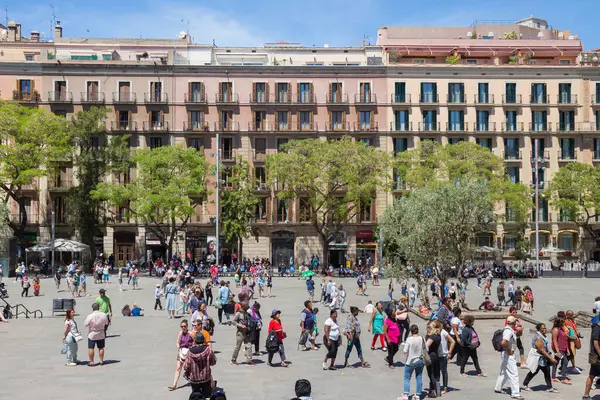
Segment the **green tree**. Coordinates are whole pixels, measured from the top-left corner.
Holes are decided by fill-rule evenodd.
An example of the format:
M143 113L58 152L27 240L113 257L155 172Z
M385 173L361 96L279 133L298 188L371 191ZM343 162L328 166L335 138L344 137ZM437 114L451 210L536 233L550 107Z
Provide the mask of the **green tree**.
M0 189L3 194L3 201L6 205L11 200L18 204L19 218L10 220L9 225L18 241L21 248L25 249L24 235L29 219L26 207L26 201L30 195L25 189L31 185L36 185L40 177L51 176L56 172L59 162L68 159L72 152L71 136L66 119L37 108L31 109L12 102L2 102L0 106Z
M254 181L250 172L250 167L248 162L239 157L235 165L231 167L228 173L228 179L232 189L222 191L221 198L221 223L222 231L226 241L230 243L236 241L238 249L238 258L241 260L243 256L242 248L243 244L243 239L248 238L252 234L251 223L259 200L254 193Z
M173 242L177 232L185 229L191 217L195 212L195 207L205 201L208 195L207 184L208 166L203 155L193 148L184 148L177 146L164 146L156 148L139 150L132 158L137 168L137 178L127 184L123 185L111 183L101 183L91 194L95 199L107 202L110 206L127 209L127 216L131 216L159 238L161 245L167 248L169 258L172 253Z
M270 183L276 185L277 197L281 199L303 198L306 202L310 216L311 223L321 240L323 248L323 265L327 266L329 241L350 221L359 213L361 204L371 204L378 189L384 189L389 165L387 154L363 143L354 141L347 136L339 140L324 141L317 139L293 140L286 144L280 152L267 156L266 165Z
M558 170L551 181L547 192L550 198L550 203L554 208L562 210L570 215L575 223L582 228L591 238L596 239L599 237L599 233L594 229L595 220L600 214L600 169L589 164L574 162Z
M8 252L8 248L9 240L12 235L12 231L9 226L10 217L6 203L0 202L0 256L5 256Z
M129 158L128 135L106 135L105 120L108 112L107 108L92 107L88 110L79 112L70 125L73 138L73 161L74 171L78 184L70 190L68 199L69 221L76 229L80 241L90 246L93 258L95 254L94 236L101 234L100 229L104 224L102 208L102 201L90 195L109 173L119 174L129 172Z

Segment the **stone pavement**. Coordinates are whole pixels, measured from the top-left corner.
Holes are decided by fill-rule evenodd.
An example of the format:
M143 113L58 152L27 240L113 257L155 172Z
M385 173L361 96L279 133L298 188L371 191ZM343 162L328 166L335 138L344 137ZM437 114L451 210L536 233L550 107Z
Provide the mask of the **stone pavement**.
M155 278L141 278L139 291L119 291L115 282L104 285L88 284L88 292L94 294L77 300L77 321L84 334L83 322L100 287L105 287L114 307L115 315L107 341L106 366L90 368L84 365L71 368L64 366L64 357L60 353L64 317L50 317L51 300L56 294L52 280L43 280L40 297L30 297L21 301L30 309L41 308L45 316L40 320L13 319L7 324L0 324L0 399L32 398L53 400L88 399L108 400L125 399L187 399L191 391L188 386L171 393L166 387L171 384L175 367L176 348L175 343L180 320L167 320L166 313L152 310ZM368 348L371 336L367 331L368 315L360 315L363 331L362 342L366 359L373 367L369 369L351 368L325 372L320 368L325 349L302 353L295 348L299 333L299 316L306 293L303 281L292 278L275 278L273 298L259 299L266 321L273 308L282 309L282 321L289 338L285 342L288 359L292 362L289 368L266 367L266 356L258 357L263 362L255 366L229 364L235 338L234 327L218 326L213 339L218 361L212 374L231 399L289 399L294 397L293 388L296 379L305 378L311 381L314 399L362 399L368 396L392 400L401 395L403 384L403 369L389 370L384 363L382 350L372 351ZM571 279L541 279L528 282L535 292L536 318L546 320L559 309L589 310L597 293L595 280ZM499 365L499 355L492 349L490 341L494 330L502 325L502 321L478 321L475 326L482 339L479 359L487 378L470 377L461 379L455 364L449 366L450 386L456 389L443 397L449 399L481 399L484 395L494 399L509 399L508 395L494 395L493 388ZM589 341L588 329L578 359L579 366L586 368L582 376L572 375L573 387L557 384L560 394L548 395L542 391L543 376L538 376L532 381L533 392L522 392L527 399L581 399L588 366L586 361ZM354 279L337 279L347 287L347 306L356 305L362 308L369 299L375 301L386 298L387 282L378 288L368 287L368 297L356 296ZM123 318L118 312L123 305L135 303L145 308L147 315L142 318ZM479 303L483 299L473 280L466 297L469 304ZM16 284L7 280L11 304L21 300ZM328 309L317 303L320 309L319 322L320 327L328 316ZM87 361L85 342L80 342L79 359ZM530 347L531 334L527 330L523 340L526 354ZM344 344L340 349L337 365L343 363ZM216 319L216 309L210 308L208 313ZM412 318L423 329L425 322ZM424 387L430 381L424 371ZM521 383L526 371L520 370ZM350 361L358 362L354 352ZM596 391L596 399L600 399L600 391ZM266 335L262 332L261 347ZM180 386L187 382L182 378Z

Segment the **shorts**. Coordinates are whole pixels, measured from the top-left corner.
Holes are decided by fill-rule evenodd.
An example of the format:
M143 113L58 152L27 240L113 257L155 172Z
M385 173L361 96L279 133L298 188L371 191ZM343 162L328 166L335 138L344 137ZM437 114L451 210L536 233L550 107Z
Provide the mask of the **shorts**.
M122 285L123 284L123 280L121 277L119 280L119 284Z
M600 364L596 364L594 365L590 364L589 376L592 377L599 377L600 375Z
M314 297L314 290L308 290L309 296Z
M96 345L98 349L104 349L105 345L105 339L97 340L92 340L88 338L88 349L94 349Z

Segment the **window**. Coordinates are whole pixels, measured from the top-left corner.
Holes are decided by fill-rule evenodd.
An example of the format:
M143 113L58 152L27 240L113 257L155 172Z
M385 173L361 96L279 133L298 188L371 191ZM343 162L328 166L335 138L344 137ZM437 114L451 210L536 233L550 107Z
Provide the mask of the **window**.
M559 64L562 65L567 65L571 64L571 60L565 59L561 59L560 61L559 59Z
M594 138L593 141L593 159L596 160L600 160L600 138Z
M573 252L575 248L575 234L571 232L564 232L559 234L559 248L570 252Z
M547 94L547 88L545 83L537 83L531 85L531 103L534 104L546 104L548 103Z
M288 103L290 99L290 92L289 94L290 85L287 83L278 83L277 86L277 102L280 103Z
M258 222L267 222L267 198L263 197L259 197L258 199L259 201L255 209L255 221Z
M360 98L359 102L364 103L371 103L372 101L371 84L368 82L361 82L359 86L360 86Z
M149 146L152 150L153 149L164 146L163 145L163 142L162 137L150 137L149 140Z
M203 83L201 82L190 82L189 85L189 90L190 92L189 97L189 101L197 103L205 101L204 100L204 90Z
M494 245L493 235L490 233L478 233L476 237L476 245L480 247L487 246L489 247L493 247Z
M393 140L394 154L398 154L398 153L406 151L408 148L408 138L393 138Z
M277 150L280 151L281 151L283 146L288 143L289 139L285 138L278 138L277 141Z
M119 129L124 130L129 129L131 116L130 111L118 111L118 115Z
M372 209L372 203L368 203L366 204L361 204L360 207L359 214L360 222L372 222L373 218Z
M406 103L406 83L404 82L395 82L393 103Z
M478 88L477 103L485 104L490 102L489 93L489 84L487 83L478 83Z
M230 189L233 188L233 183L232 179L233 175L233 169L230 167L224 167L221 169L221 173L222 187Z
M264 167L255 167L254 169L255 179L257 190L266 190L266 171Z
M342 83L336 82L338 83L331 83L330 86L330 102L333 103L340 103L344 102L343 93Z
M519 150L519 139L517 138L505 138L504 140L505 154L505 159L509 159L513 160L520 159Z
M299 103L304 104L310 103L312 102L311 89L311 83L300 83L299 86Z
M189 123L190 129L201 129L203 125L203 117L202 112L198 111L190 111L189 114Z
M193 148L200 152L204 151L203 150L202 143L202 139L200 138L188 138L187 141L187 147L189 148Z
M421 84L421 96L420 103L438 103L437 88L437 83L423 82Z
M516 83L506 83L505 88L505 97L504 102L507 104L516 104L517 102L517 87Z
M547 111L532 111L532 130L535 131L546 131L547 129Z
M492 139L490 138L476 138L476 143L480 146L490 151L492 150Z
M311 221L311 211L308 198L302 197L299 200L299 222L302 223L306 223Z
M559 86L559 96L558 100L559 104L569 104L572 102L571 99L571 84L569 83L560 83Z
M477 65L477 60L475 59L467 59L466 61L466 65Z
M434 110L423 110L422 113L422 118L423 130L428 131L433 131L437 130L437 112Z
M548 202L546 198L539 197L538 210L538 221L541 222L548 222L549 220L548 207ZM535 198L533 199L534 205L534 206L532 210L532 220L535 221Z
M536 183L540 189L544 189L545 179L545 168L539 166L538 171L538 179L536 180L535 168L532 168L532 186L535 188Z
M489 111L485 110L478 110L477 113L477 131L488 131L490 130L489 119Z
M163 117L163 115L161 111L157 110L152 110L150 113L150 122L151 128L158 129L162 127Z
M370 130L372 127L372 112L370 111L360 111L359 114L359 119L360 129L363 130Z
M232 160L233 158L233 138L229 137L224 137L222 138L221 139L221 146L222 158L226 160Z
M600 104L600 83L596 83L595 97L594 102L596 104Z
M277 222L281 222L285 223L289 222L288 215L288 200L277 199Z
M340 130L344 128L343 125L343 112L341 111L334 111L330 113L331 119L331 125L333 130Z
M448 86L448 103L463 103L465 102L464 95L464 84L462 83L449 83Z
M568 222L575 221L575 214L573 210L571 209L562 209L562 207L559 211L559 221L562 222Z
M312 128L312 112L308 111L300 111L299 114L299 120L300 130L311 130Z
M511 183L515 184L520 183L520 167L514 166L512 166L507 168L507 173L508 179Z
M448 138L448 143L451 145L457 144L464 141L464 138Z
M504 241L505 243L505 255L510 255L508 256L514 255L515 249L516 251L517 236L515 235L505 235ZM514 221L514 218L513 220L509 220L510 221ZM508 216L507 215L507 219L508 221Z
M518 130L517 127L517 111L513 110L510 110L505 112L505 130L508 132L515 132Z
M266 84L264 83L255 83L255 97L254 101L257 103L265 103L267 100L266 88Z
M562 160L574 160L575 158L575 139L573 138L560 138L560 156Z
M575 129L575 111L560 111L559 114L559 130L562 131L574 131Z
M408 131L409 129L409 114L408 110L395 110L394 113L394 125L392 130L397 131Z
M25 61L34 61L34 55L32 55L28 54L30 55L25 55Z
M162 82L151 82L150 85L150 101L153 102L161 102L162 100Z
M221 102L229 102L233 101L233 99L232 82L221 82L220 87L220 96Z
M545 149L545 138L531 138L531 146L532 150L531 159L535 159L536 141L537 139L537 145L538 159L542 161L546 158Z
M425 64L425 60L423 59L413 59L412 62L414 64Z
M600 131L600 111L595 111L595 120L596 118L595 125L596 131Z
M282 112L277 112L277 124L278 130L288 130L289 128L288 121L289 123L289 117L288 119L289 113L286 111Z
M506 204L505 209L505 220L508 222L512 222L516 221L516 213L513 207L512 207L508 204Z
M100 147L100 137L95 135L90 138L90 147L93 149L99 149Z
M464 111L459 111L451 110L453 111L449 111L449 125L448 130L451 131L464 131Z
M18 87L19 91L22 96L28 96L32 94L32 89L33 83L32 85L32 80L24 79L22 79L18 81Z
M227 130L231 129L231 112L227 111L221 111L220 116L220 126L221 130Z
M66 217L67 213L67 209L66 205L67 203L64 197L54 197L53 202L54 206L55 220L56 223L66 223L67 219Z
M135 99L135 95L131 93L131 83L129 82L124 82L120 81L122 82L118 82L118 98L117 100L121 102L130 102L134 100Z
M372 138L360 138L359 141L364 144L368 147L371 147L372 145Z
M266 138L255 138L254 141L254 157L255 161L264 161L266 156Z

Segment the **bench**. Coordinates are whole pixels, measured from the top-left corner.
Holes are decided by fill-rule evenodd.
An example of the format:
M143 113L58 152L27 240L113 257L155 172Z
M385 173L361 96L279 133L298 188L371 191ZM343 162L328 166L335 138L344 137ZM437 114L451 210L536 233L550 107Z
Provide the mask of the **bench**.
M62 312L67 313L65 312L69 309L74 309L76 304L76 303L75 299L64 299L61 298L57 299L53 299L52 308L52 313L53 317L56 312Z

